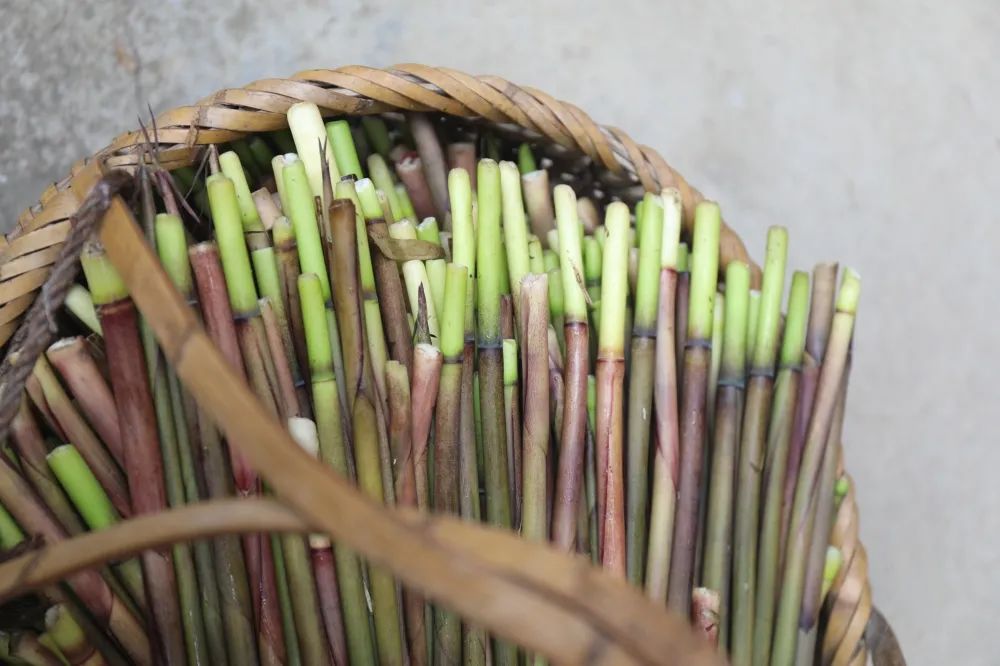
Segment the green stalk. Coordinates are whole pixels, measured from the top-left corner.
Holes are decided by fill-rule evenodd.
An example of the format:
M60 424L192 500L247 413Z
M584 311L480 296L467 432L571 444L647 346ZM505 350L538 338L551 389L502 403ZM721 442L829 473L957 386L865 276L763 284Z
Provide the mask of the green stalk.
M460 429L463 344L468 269L466 265L450 264L448 268L444 311L442 318L440 345L444 360L440 379L436 413L434 460L434 511L458 516L460 507ZM462 641L460 620L455 613L440 607L434 607L434 649L436 663L457 663L461 660Z
M412 202L406 189L405 185L401 183L397 183L395 186L396 195L398 200L403 218L415 221L417 220L417 215Z
M686 346L687 334L687 321L689 314L690 284L691 273L688 247L686 243L681 243L678 248L677 263L676 309L675 316L676 348L677 380L679 386L683 386L683 372L684 350Z
M362 116L361 120L361 124L372 148L379 154L388 159L392 145L388 129L383 119L377 116Z
M120 517L107 495L76 448L68 444L53 449L46 457L49 466L77 509L91 531L101 530L120 521ZM113 566L128 592L141 608L146 606L141 565L137 559L128 559Z
M327 644L334 663L348 663L348 653L336 577L336 570L333 562L330 538L320 533L310 533L307 538L315 575L317 600L320 605L326 632ZM320 460L321 456L318 430L314 421L299 417L294 417L287 420L287 428L292 438L310 457Z
M836 309L817 389L813 413L803 454L792 511L779 604L772 649L772 663L781 665L794 663L798 623L802 602L807 553L812 533L810 505L814 502L818 478L825 451L829 446L829 437L837 401L842 387L860 290L860 277L849 268L844 274L836 304Z
M122 281L99 245L91 244L83 250L81 261L104 331L112 386L116 400L125 452L126 471L134 514L159 512L168 508L156 417L139 334L138 316ZM169 662L184 663L186 650L173 559L169 550L145 551L141 558L147 598L157 600L150 608L157 636Z
M85 287L75 284L70 287L65 298L64 305L74 316L90 330L99 335L103 334L97 317L92 298L89 291Z
M281 205L281 211L286 216L290 216L290 208L283 173L286 160L296 160L299 158L294 152L275 156L271 161L272 169L279 198Z
M760 315L761 303L761 292L755 289L751 289L750 296L748 318L747 360L749 363L755 352L758 329L758 320Z
M576 521L583 489L586 425L587 374L589 359L589 332L587 320L586 297L580 278L582 274L582 260L580 244L580 227L576 197L571 187L561 184L553 190L559 237L560 278L562 289L564 318L565 362L564 381L565 403L559 448L558 466L553 513L552 537L557 547L571 552L576 536Z
M493 160L483 159L478 164L478 270L476 283L478 290L478 349L480 400L483 446L486 511L486 520L490 525L510 529L512 525L511 502L509 491L507 440L503 395L504 388L503 345L500 323L500 302L499 255L497 251L501 241L501 171ZM453 198L453 215L457 205Z
M642 586L647 548L649 499L649 444L652 416L659 293L660 259L664 227L664 207L660 196L647 194L643 200L642 215L642 232L639 243L639 262L634 305L628 398L627 447L626 546L626 566L628 579L634 586Z
M263 225L247 181L247 177L240 159L236 152L229 151L219 155L219 162L223 174L233 182L243 228L246 232L263 231Z
M232 150L239 158L251 180L255 181L259 181L261 175L257 167L256 161L251 151L247 140L243 139L233 141L229 144Z
M626 549L624 480L623 459L625 347L624 343L626 320L628 236L630 213L626 204L615 202L608 206L605 221L608 237L603 257L601 289L602 299L596 372L597 388L597 416L595 446L597 477L597 504L602 565L616 576L624 577L626 573Z
M603 246L592 236L585 236L582 240L582 250L583 272L588 298L590 325L592 329L597 330L600 324L601 278ZM596 362L598 341L597 336L591 336L589 354L591 363Z
M420 293L423 293L427 316L427 322L432 341L436 341L440 334L438 317L425 265L422 260L407 260L402 263L402 270L411 312L415 315L419 311ZM389 234L391 238L406 240L411 240L417 237L413 224L406 219L392 224L389 228Z
M247 147L253 162L256 167L258 172L261 177L268 172L274 153L265 141L259 136L253 136L247 140Z
M222 612L212 560L211 544L205 540L192 544L195 566L200 589L203 621L210 661L214 664L226 664L226 658ZM178 216L169 214L156 215L154 223L156 246L162 264L176 287L190 303L193 299L193 278L187 251L187 242L183 224ZM166 368L167 381L177 442L178 457L183 485L183 502L197 502L200 498L189 421L196 417L192 410L186 410L186 403L190 401L172 368Z
M520 288L522 279L530 272L528 245L528 228L523 205L520 176L516 166L510 162L500 162L500 174L502 202L502 228L506 253L506 262L513 299L516 321L520 323Z
M75 534L83 531L83 527L73 509L45 461L47 447L37 423L26 400L22 399L19 409L12 421L10 432L13 444L21 463L21 469L24 477L68 534Z
M518 148L518 161L517 165L520 173L525 174L532 173L538 169L537 164L531 150L530 146L526 143L521 143Z
M524 363L523 466L523 496L521 532L523 537L530 541L544 541L548 535L546 491L547 481L547 464L549 441L549 387L547 276L531 274L522 281L521 290L522 305L521 310L524 321Z
M74 617L73 613L67 604L60 603L50 607L45 614L45 632L40 638L40 642L55 649L59 655L63 657L66 663L76 666L104 666L108 663L101 652L97 651L89 640L84 630Z
M363 174L357 152L351 132L351 128L347 120L337 120L326 124L326 132L328 140L331 146L338 169L342 176L352 176L356 179L362 178Z
M753 663L765 666L769 663L776 601L778 597L778 579L780 572L780 535L783 509L782 505L788 456L797 400L804 348L809 295L809 274L796 270L792 278L771 413L762 486L763 504L761 519L754 621Z
M545 250L543 256L545 271L549 278L549 292L548 296L551 322L556 334L559 347L560 355L564 357L566 352L565 343L565 304L559 258L557 252L553 250Z
M37 380L47 406L64 433L66 441L72 441L84 457L120 513L127 517L131 515L127 482L116 463L100 440L80 413L60 383L46 356L40 356L35 365L32 377ZM43 455L35 458L29 457L23 460L36 467L46 468ZM113 415L118 418L113 396L109 406Z
M366 346L371 362L379 397L382 402L383 412L386 408L386 394L385 369L388 358L388 352L383 325L365 219L355 187L349 180L342 180L335 185L335 192L338 199L348 199L352 201L355 211L355 243L357 247L358 266L365 332Z
M388 571L370 563L368 569L378 655L378 663L383 664L404 664L402 637L399 631L399 618L395 583ZM360 392L354 403L353 421L354 449L360 489L375 502L383 502L384 491L380 466L379 446L376 434L376 411L368 395Z
M521 524L522 480L522 462L520 402L518 348L516 340L512 337L504 337L503 342L504 400L505 428L507 435L507 461L509 493L512 499L511 513L513 527L518 530Z
M312 181L311 173L307 178L306 165L303 160L287 156L283 171L288 207L285 211L292 223L298 252L301 274L312 273L319 279L322 296L327 306L325 314L333 357L333 364L336 380L340 386L345 386L344 364L336 321L332 308L331 293L324 249L317 220L314 196L321 196L310 189ZM339 392L341 413L346 413L347 407L345 391ZM322 174L319 174L319 187L322 192ZM331 178L336 170L330 169Z
M730 581L735 474L745 382L746 360L747 315L749 299L750 270L746 264L734 261L727 266L725 282L725 309L722 348L713 433L713 447L708 488L708 501L701 585L717 594L719 599L719 644L724 650L728 644Z
M394 180L385 160L381 155L376 154L369 156L367 163L368 167L369 175L376 188L384 193L388 201L393 220L400 220L404 218L401 206L396 193Z
M424 262L435 312L443 311L444 287L447 261L443 259L430 259ZM432 217L427 217L416 227L417 238L440 245L440 237L436 219Z
M810 508L812 529L806 563L802 607L800 613L796 663L805 664L813 659L818 632L824 580L824 565L834 519L835 485L847 393L848 378L851 362L851 352L849 348L846 365L821 466L815 494Z
M699 494L703 456L708 378L711 350L713 307L717 284L721 220L718 206L711 202L702 202L696 207L693 240L694 253L690 286L689 309L684 355L683 388L679 410L680 424L678 491L668 590L668 607L687 616L690 611L697 532Z
M319 434L320 453L323 461L344 477L349 478L348 452L342 429L339 392L334 374L333 357L328 333L321 277L311 273L304 273L297 279L303 318L314 404L325 408L316 410L316 423ZM369 615L360 562L356 554L347 547L337 544L334 549L341 604L351 663L374 664L375 658L369 621Z
M330 203L324 199L323 184L323 173L324 165L328 169L332 183L341 178L334 155L318 106L311 102L299 102L291 106L287 112L288 125L293 137L298 158L303 162L311 192L310 204L313 197L319 197L325 206ZM302 272L314 272L304 267ZM288 161L289 155L286 155L286 168ZM285 214L290 214L286 207ZM299 239L300 246L303 239Z
M732 625L731 652L734 666L750 665L754 652L754 623L760 511L761 476L765 463L767 430L771 407L775 364L778 351L782 296L787 255L787 231L779 226L769 229L756 338L751 357L737 473L737 496L740 500L736 506L734 530Z

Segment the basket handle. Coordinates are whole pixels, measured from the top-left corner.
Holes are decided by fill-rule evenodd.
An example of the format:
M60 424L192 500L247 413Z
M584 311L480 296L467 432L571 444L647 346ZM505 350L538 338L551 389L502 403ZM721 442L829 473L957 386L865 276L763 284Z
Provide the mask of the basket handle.
M112 197L99 233L105 248L180 379L232 442L241 442L242 451L299 521L324 532L395 574L400 580L483 627L561 663L666 663L706 665L723 663L708 643L693 634L685 619L667 612L632 588L586 562L508 533L441 517L419 516L373 503L334 472L320 465L294 444L281 425L261 405L218 352L164 272L122 198ZM73 538L0 568L0 595L7 597L29 580L25 574L39 563L72 556L77 545L100 536ZM133 532L126 521L110 538L123 537L111 548L142 546L157 518L144 517ZM103 183L97 163L81 171L72 183L81 194ZM79 566L94 565L92 558Z

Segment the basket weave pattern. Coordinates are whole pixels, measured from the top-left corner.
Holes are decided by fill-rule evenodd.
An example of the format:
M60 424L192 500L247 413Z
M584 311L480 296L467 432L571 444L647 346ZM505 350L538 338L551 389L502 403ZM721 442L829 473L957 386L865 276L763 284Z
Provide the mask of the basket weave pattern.
M690 225L693 208L702 198L654 149L638 144L620 129L599 125L580 109L533 88L519 86L495 76L471 76L452 69L406 64L383 70L358 66L304 71L286 79L264 79L240 88L225 89L193 104L162 113L154 122L159 164L169 169L190 165L199 158L201 145L231 141L252 133L286 128L286 110L297 101L314 101L326 115L334 116L410 112L423 112L461 118L550 144L550 155L587 159L603 191L624 194L639 189L657 192L670 185L679 189L684 203L685 225ZM74 165L69 176L44 191L38 204L20 214L15 229L0 241L0 344L6 344L16 331L26 312L47 284L87 189L82 186L97 162L101 169L133 169L141 158L138 149L151 135L135 131L121 135L91 158ZM842 550L845 563L831 589L824 612L825 632L820 640L823 664L865 664L868 659L868 644L880 638L865 633L873 613L866 555L858 536L858 516L853 485L837 511L831 542ZM727 227L723 230L722 265L733 259L750 260L741 239ZM21 358L20 349L7 348L3 371L6 376L9 365L34 359Z

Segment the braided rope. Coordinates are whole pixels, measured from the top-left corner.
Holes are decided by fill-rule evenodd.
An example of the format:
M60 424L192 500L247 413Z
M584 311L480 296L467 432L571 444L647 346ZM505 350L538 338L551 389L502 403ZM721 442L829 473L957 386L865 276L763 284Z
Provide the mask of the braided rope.
M85 199L71 220L72 228L62 246L50 274L41 288L41 296L35 299L23 323L12 340L11 349L0 368L0 440L6 439L10 424L18 409L25 384L39 356L53 340L57 332L53 313L60 307L79 270L79 257L82 249L118 192L132 181L131 175L122 171L113 171L98 182Z

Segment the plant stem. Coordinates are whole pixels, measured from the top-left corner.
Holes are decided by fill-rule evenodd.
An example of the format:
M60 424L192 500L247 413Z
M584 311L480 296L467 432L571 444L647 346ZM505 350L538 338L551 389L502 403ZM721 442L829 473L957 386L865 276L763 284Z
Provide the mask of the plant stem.
M820 609L825 593L822 588L826 583L824 571L835 508L834 491L840 450L848 381L851 362L851 352L849 348L845 369L819 474L819 478L811 509L813 515L811 519L812 531L806 563L806 573L803 588L803 599L799 622L798 652L797 663L804 664L813 659L818 631Z
M119 464L123 461L122 443L115 410L114 401L111 391L92 356L87 350L85 340L79 337L60 339L46 350L46 357L56 369L76 400L82 412Z
M83 527L53 474L46 464L47 447L26 400L22 398L21 404L11 424L11 439L19 457L24 477L52 513L62 527L70 534L76 534L83 531Z
M521 311L524 318L524 353L525 357L523 435L523 502L521 532L523 537L531 541L544 541L548 533L546 522L546 508L547 464L549 440L549 373L547 333L548 329L547 276L530 274L522 280L521 289L522 306Z
M713 450L708 490L708 500L702 578L702 585L718 596L719 644L725 649L728 643L730 580L732 557L732 531L736 467L746 370L747 313L749 300L750 271L746 264L732 261L727 267L725 283L725 309L719 381L716 397L715 422L713 433Z
M638 587L642 587L647 550L649 497L649 446L655 378L655 359L661 262L661 249L664 227L664 207L660 196L648 194L643 198L642 217L642 231L639 242L639 255L631 345L631 370L629 380L627 442L626 460L628 464L626 489L627 573L629 582Z
M678 496L676 507L668 589L668 607L689 616L692 587L698 514L698 499L704 442L708 376L710 359L714 301L718 274L719 241L721 222L718 205L704 201L696 207L693 240L694 254L690 288L690 300L684 356L683 389L679 413L680 421Z
M407 320L404 293L396 262L376 248L371 254L372 264L380 311L388 344L388 357L403 363L412 374L413 350L410 327ZM355 186L367 226L367 236L389 237L388 230L370 181L361 180Z
M46 402L68 441L73 441L101 483L106 489L116 508L125 518L131 515L129 496L126 480L117 464L80 414L58 380L44 355L37 360L32 375L37 379ZM113 407L111 413L116 414Z
M382 156L387 158L392 145L388 129L383 119L378 116L362 116L361 123L370 144L373 149Z
M577 201L573 190L567 184L555 187L554 196L559 236L560 274L564 304L564 337L566 346L564 377L565 404L559 448L559 458L553 514L552 537L557 547L567 551L572 551L577 530L576 524L583 484L586 426L587 375L589 358L589 334L584 287L581 281L582 263Z
M837 298L836 307L816 394L815 402L801 463L791 516L779 604L772 649L772 663L781 665L793 663L799 616L802 603L807 553L812 533L810 506L817 490L817 482L829 436L845 370L860 289L860 277L849 268L844 275Z
M460 168L465 170L470 175L470 185L474 191L478 188L477 175L476 145L472 142L456 142L447 144L447 153L449 168Z
M337 167L342 176L352 176L356 179L362 179L363 175L357 152L351 132L351 128L347 120L337 120L326 124L326 132L329 143L332 149Z
M409 381L405 367L397 361L390 361L386 367L390 425L389 429L394 463L394 476L397 500L400 506L418 508L415 459L412 443L413 428L412 407ZM411 663L419 666L427 663L427 649L424 618L425 606L422 595L414 590L404 589L403 599L408 651Z
M750 358L749 374L737 472L737 503L735 512L732 597L731 654L735 666L752 663L754 649L755 599L759 533L761 478L765 463L767 430L771 407L775 364L778 352L782 297L787 256L787 231L779 226L769 229L756 338Z
M797 271L793 274L782 343L769 426L762 492L764 500L761 514L754 622L753 651L753 663L765 666L769 663L775 607L778 596L778 578L780 574L780 537L785 474L796 405L804 345L809 293L809 274Z
M104 334L112 387L119 416L119 425L124 446L126 472L133 514L153 513L167 509L167 500L156 420L139 334L137 314L121 280L105 256L103 247L92 243L85 249L81 259L86 277L95 301ZM167 663L185 663L185 648L173 561L169 549L145 551L141 556L147 599L156 599L150 610L155 627L154 645L163 650Z
M510 529L512 522L504 399L503 343L500 322L499 246L501 241L501 171L493 160L480 160L478 171L478 202L479 206L477 247L478 270L476 284L478 288L478 347L480 402L485 478L486 520L489 525ZM458 205L453 197L453 212Z
M420 260L407 260L402 263L402 271L407 290L411 313L417 313L419 309L420 292L423 292L427 316L427 323L432 340L436 340L440 335L438 318L431 295L431 290L424 262ZM406 220L392 224L389 228L389 234L391 238L407 240L416 239L416 232L412 223Z
M465 265L449 264L448 269L444 312L442 318L441 350L444 362L441 372L436 412L434 462L434 510L439 513L459 515L460 435L461 392L464 318L468 269ZM461 657L461 628L458 616L438 606L435 610L434 633L434 652L440 663L457 663Z
M437 212L428 182L424 172L422 160L414 153L409 153L396 163L395 168L397 175L404 185L411 201L415 214L418 219L435 216Z
M692 592L691 615L691 621L695 631L713 645L718 643L720 619L720 597L717 591L702 587L697 587Z
M549 184L549 176L547 170L534 170L530 172L521 171L521 179L524 195L524 199L532 232L546 245L549 232L555 229L555 218L553 208L552 195Z
M53 449L46 457L49 466L83 518L90 530L95 531L119 522L120 516L112 504L106 493L76 448L68 444ZM128 559L115 565L116 571L128 592L135 601L138 607L144 609L148 608L144 592L141 565L137 559Z
M330 540L326 535L314 533L307 536L315 578L316 605L318 604L323 618L327 644L335 663L348 663L347 648L336 578L336 571L334 566ZM319 435L315 422L304 418L294 417L287 420L288 430L294 441L312 457L320 459ZM304 615L314 614L317 610L315 604L307 604L302 610Z
M153 659L148 634L129 608L107 585L96 570L88 569L66 578L67 585L92 615L98 624L115 638L132 660L140 664L153 664ZM0 456L0 504L26 532L40 535L48 544L57 543L68 536L46 507L40 502L27 484L5 456ZM6 548L19 535L7 523L0 533Z
M74 316L90 330L98 335L102 333L90 293L86 288L80 285L75 284L70 287L65 298L64 305Z
M785 479L780 554L784 555L788 527L802 452L814 403L817 383L833 316L838 266L834 263L822 263L814 266L810 308L806 336L806 350L804 356Z
M409 126L415 145L423 166L424 175L431 193L436 215L440 220L444 220L446 230L451 230L448 220L449 205L446 163L436 131L431 121L425 114L408 114Z
M325 165L329 172L332 181L340 180L340 173L334 156L333 149L317 105L311 102L299 102L291 106L287 112L288 123L299 159L304 163L304 169L311 191L311 197L319 197L325 206L330 203L324 199L322 174ZM303 272L317 272L307 268L303 265ZM289 155L285 155L287 168ZM285 214L291 216L286 206ZM304 242L299 238L300 246Z
M350 478L348 453L341 422L339 391L334 375L332 351L330 347L321 278L311 273L303 273L297 281L303 314L305 336L308 352L313 395L321 458L344 478ZM342 611L351 663L374 664L375 660L361 566L357 555L346 546L334 545L334 552Z
M687 322L689 314L690 282L691 276L688 245L680 242L677 255L677 275L675 319L675 331L677 379L678 386L683 386L684 355L687 339L688 326Z
M616 576L624 577L626 573L625 505L622 443L624 426L624 379L625 369L624 346L627 287L627 270L629 211L625 204L617 202L608 206L605 223L609 235L603 255L601 291L602 302L596 370L597 386L597 417L595 447L597 470L597 502L602 565Z

